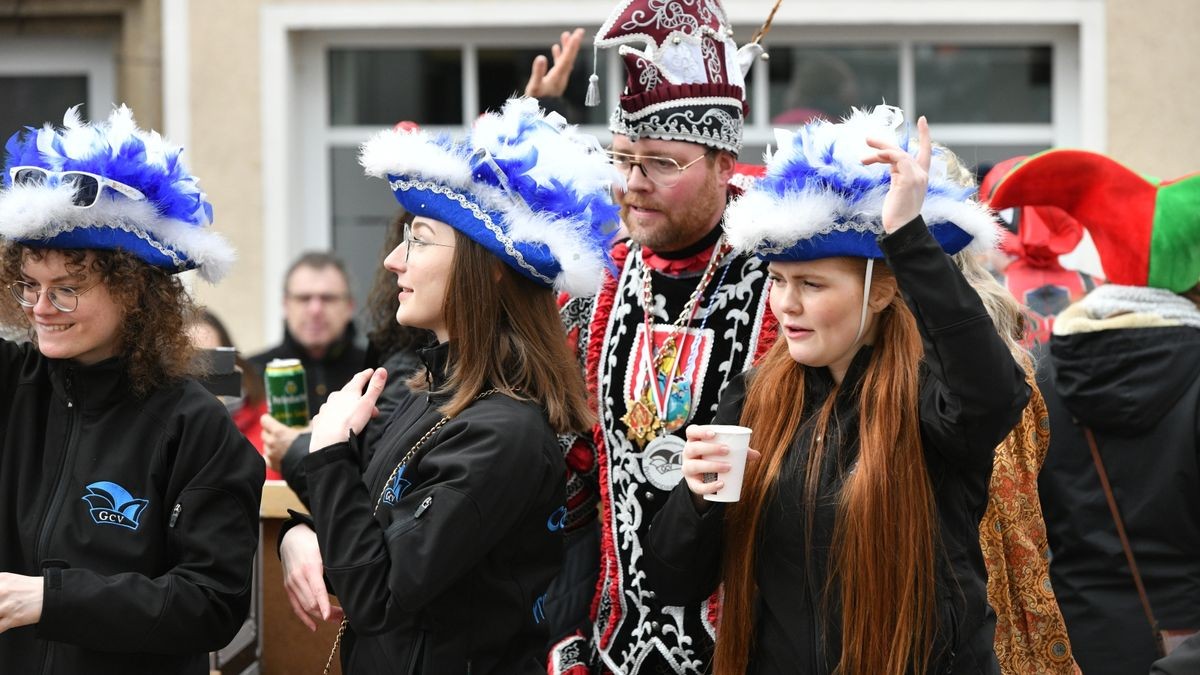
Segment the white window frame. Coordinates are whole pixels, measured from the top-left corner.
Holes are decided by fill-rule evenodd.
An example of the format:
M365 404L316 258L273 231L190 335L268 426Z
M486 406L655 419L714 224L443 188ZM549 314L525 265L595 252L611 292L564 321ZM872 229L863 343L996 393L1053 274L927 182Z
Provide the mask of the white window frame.
M87 100L78 102L86 105L85 111L91 119L105 119L116 98L116 46L113 39L48 36L17 36L4 36L0 43L0 76L23 77L85 76L87 80ZM61 117L46 121L61 123Z
M329 149L359 144L379 128L329 125L327 50L332 47L406 47L462 47L470 58L480 46L524 46L546 44L551 28L580 25L592 32L612 9L611 1L581 0L574 2L518 0L500 5L486 1L455 0L450 2L373 5L271 5L261 8L260 55L263 165L275 168L263 174L263 335L277 336L283 312L273 300L288 261L307 248L329 248L332 240ZM915 115L913 44L925 42L990 45L1050 44L1053 48L1052 121L1048 124L932 124L935 138L949 145L962 143L1066 145L1104 151L1106 135L1105 14L1103 0L818 0L783 4L765 44L899 44L901 59L900 106ZM752 112L746 134L747 145L766 145L773 138L767 117L767 68L754 68ZM770 0L725 2L742 41L770 10ZM473 119L478 106L474 58L464 60L463 118ZM605 100L614 101L623 81L610 52ZM576 69L590 71L591 53L585 48ZM605 138L607 130L599 126L586 128Z

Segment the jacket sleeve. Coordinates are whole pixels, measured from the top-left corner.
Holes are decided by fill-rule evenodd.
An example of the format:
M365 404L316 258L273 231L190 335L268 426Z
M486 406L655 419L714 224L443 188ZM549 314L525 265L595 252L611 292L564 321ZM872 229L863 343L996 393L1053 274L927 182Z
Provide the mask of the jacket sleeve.
M22 371L29 369L31 358L37 356L31 345L14 342L0 338L0 381L5 387L6 391L11 391L20 378Z
M1186 640L1167 656L1155 661L1151 667L1150 675L1183 675L1200 672L1200 631Z
M163 518L152 524L162 528L172 566L156 578L136 573L104 574L95 570L72 567L46 570L43 612L37 631L39 638L75 643L92 649L177 654L213 651L225 646L240 628L248 613L259 530L258 510L266 467L252 445L241 435L218 401L194 388L186 393L199 405L177 411L175 429L167 435L165 451L174 461L163 504Z
M413 468L420 480L392 506L380 505L383 524L372 515L378 495L368 494L348 443L336 444L307 458L311 504L327 578L359 634L370 635L386 630L402 614L415 613L477 566L517 523L530 518L546 523L553 513L536 512L537 494L563 480L563 467L544 452L549 430L541 416L515 414L502 419L460 416L444 426Z
M311 433L305 432L298 435L282 458L280 464L281 474L285 482L305 507L309 508L308 495L308 483L303 461L309 453L309 442L311 438Z
M922 389L920 395L920 415L923 434L948 461L968 471L991 470L994 449L1018 421L1030 394L1025 375L1003 342L977 293L959 272L952 259L946 255L919 216L900 229L879 239L880 246L916 319L924 347Z
M659 600L669 605L687 605L707 599L719 585L725 505L712 501L702 514L696 509L685 480L681 480L652 521L642 566L648 582ZM747 373L742 373L732 378L722 395L712 424L738 424L744 402Z

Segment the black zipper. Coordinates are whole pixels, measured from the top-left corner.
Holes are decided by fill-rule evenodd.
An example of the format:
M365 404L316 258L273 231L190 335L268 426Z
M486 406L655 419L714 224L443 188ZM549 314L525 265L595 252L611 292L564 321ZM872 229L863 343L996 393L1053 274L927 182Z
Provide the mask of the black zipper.
M51 533L59 511L58 506L66 487L63 477L73 445L73 436L75 429L75 408L73 400L71 371L68 371L65 380L66 401L67 406L65 442L56 472L54 481L55 489L51 499L48 503L46 513L43 520L35 550L35 563L39 565L45 554Z
M67 409L66 422L66 437L56 472L54 484L55 488L43 519L35 549L35 564L40 565L43 559L58 511L58 506L65 488L63 476L72 445L72 437L74 430L75 407L73 400L73 388L71 371L68 369L65 379L65 385ZM50 672L53 661L52 657L53 641L46 641L40 673Z
M52 651L57 643L55 641L47 640L43 640L42 642L44 646L43 653L42 666L39 672L46 673L51 672L51 668L53 663L53 655Z
M427 633L423 630L419 630L416 642L414 646L412 656L408 667L405 672L409 675L415 675L421 672L419 668L421 658L423 655L425 639Z

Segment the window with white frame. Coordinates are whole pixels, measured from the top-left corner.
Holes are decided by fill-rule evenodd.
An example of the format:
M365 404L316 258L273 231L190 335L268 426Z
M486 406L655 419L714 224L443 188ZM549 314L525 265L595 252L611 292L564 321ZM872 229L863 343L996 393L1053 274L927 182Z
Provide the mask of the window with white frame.
M110 106L115 99L115 48L112 40L34 36L6 36L0 43L0 102L0 131L5 137L25 127L41 127L45 122L61 123L64 112L70 107L79 105L84 120L94 116L106 117Z
M819 115L836 120L852 108L895 103L913 117L927 115L935 138L957 152L968 168L985 167L1002 159L1055 146L1080 144L1079 37L1076 26L843 27L775 26L768 39L769 59L757 64L748 79L749 116L741 160L757 164L774 137L773 127L795 127ZM499 29L309 33L298 52L303 76L298 83L302 105L303 161L305 180L298 186L307 241L335 249L356 269L355 295L362 300L381 258L380 246L397 205L382 182L365 178L356 160L357 146L377 130L408 119L430 129L460 134L481 111L499 106L510 94L522 92L534 54L546 52L558 29ZM585 108L580 105L591 69L591 49L583 49L567 96L567 117L608 142L607 119L624 81L614 52L600 52L601 107ZM754 27L738 26L735 31L744 38Z

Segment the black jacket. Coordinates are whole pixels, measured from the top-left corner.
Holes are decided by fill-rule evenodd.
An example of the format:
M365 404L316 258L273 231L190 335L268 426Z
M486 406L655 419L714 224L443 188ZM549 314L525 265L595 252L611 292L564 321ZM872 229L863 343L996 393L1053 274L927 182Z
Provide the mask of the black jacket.
M371 421L363 431L361 442L363 447L370 448L375 447L393 411L408 394L407 379L423 365L416 348L407 348L393 352L383 363L371 367L383 367L388 373L387 382L377 401L376 406L380 413L379 417ZM287 483L304 505L308 507L308 483L303 460L308 456L311 433L298 434L281 461L281 473ZM311 411L317 414L319 409Z
M1156 658L1153 635L1141 605L1081 426L1092 427L1154 612L1162 629L1200 629L1200 348L1200 329L1179 326L1110 330L1053 336L1049 356L1039 364L1039 383L1050 413L1051 443L1038 484L1052 553L1050 573L1077 661L1087 675L1145 673Z
M1194 675L1200 672L1200 632L1187 639L1168 656L1154 662L1149 675Z
M242 436L219 401L191 379L162 386L142 398L132 396L119 358L86 367L43 357L31 346L0 341L0 571L45 577L45 596L40 623L0 634L0 669L5 673L122 674L207 674L207 652L224 647L243 623L249 607L253 564L258 542L258 508L265 468L255 449Z
M357 442L338 444L311 454L305 461L313 521L324 560L326 578L350 621L342 645L342 667L348 675L374 674L543 673L546 636L542 606L544 591L561 563L565 467L556 437L539 405L496 394L480 399L432 435L399 477L389 480L398 462L443 417L437 409L445 397L409 391L396 408L374 452L359 450ZM442 382L447 345L422 351L436 388ZM372 511L386 488L390 492L373 517Z
M999 673L992 649L994 618L986 601L986 572L978 541L978 526L985 510L994 449L1019 419L1030 393L1023 374L998 335L979 298L918 219L879 242L914 315L924 343L919 406L921 437L938 513L938 630L930 673ZM797 431L761 522L756 568L755 633L750 673L832 673L841 649L840 618L835 584L828 617L821 610L831 562L829 557L839 492L857 459L861 387L872 349L865 346L855 357L839 389L826 444L813 523L812 560L806 556L803 484L813 427L806 422ZM685 482L681 482L653 523L646 568L657 591L668 604L684 604L711 593L717 587L724 508L714 503L701 517L694 508ZM812 420L835 385L827 368L805 368L805 420ZM736 378L725 392L714 423L738 423L747 381L753 371Z

